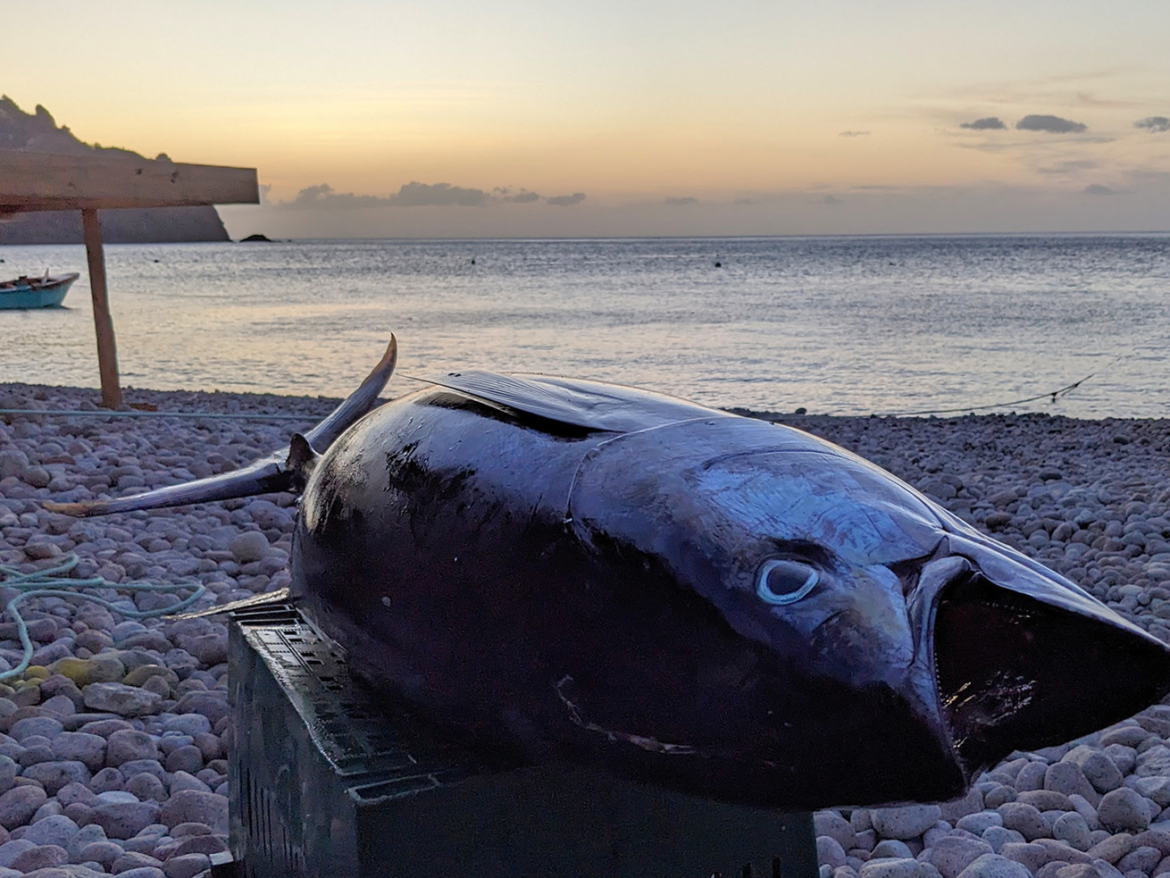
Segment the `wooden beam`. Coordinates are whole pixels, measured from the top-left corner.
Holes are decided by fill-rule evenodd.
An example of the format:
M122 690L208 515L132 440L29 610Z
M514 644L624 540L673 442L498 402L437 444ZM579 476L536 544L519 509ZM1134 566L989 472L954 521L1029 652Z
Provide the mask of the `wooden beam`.
M86 247L98 354L103 407L115 409L122 405L122 397L119 380L113 324L108 305L107 286L101 230L96 208L87 208L82 211L85 243Z
M62 209L135 208L260 202L256 169L222 167L130 158L117 159L6 151L0 151L0 212Z

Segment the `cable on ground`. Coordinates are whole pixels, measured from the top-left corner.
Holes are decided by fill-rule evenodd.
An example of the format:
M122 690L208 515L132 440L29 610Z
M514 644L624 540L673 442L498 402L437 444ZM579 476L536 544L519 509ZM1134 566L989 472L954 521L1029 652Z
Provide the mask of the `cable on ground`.
M1118 355L1094 372L1087 375L1077 381L1053 391L1043 393L1026 398L1006 402L989 404L978 406L968 406L940 409L912 411L897 411L882 413L883 416L900 417L941 414L968 413L1012 406L1048 399L1053 403L1060 397L1065 395L1076 389L1082 384L1116 363L1130 356L1132 352Z
M24 653L22 661L14 668L0 673L0 682L22 675L30 665L34 650L26 623L20 611L20 604L41 597L80 598L97 604L115 613L134 619L151 618L171 614L186 608L205 595L208 589L201 584L112 583L101 577L84 578L69 578L65 575L75 568L80 559L75 553L67 553L56 566L26 574L12 565L0 565L0 587L15 589L19 593L8 602L6 608L16 625L18 634ZM172 592L184 588L194 588L193 593L174 604L152 610L130 610L111 601L81 592L84 588L106 588L134 592Z

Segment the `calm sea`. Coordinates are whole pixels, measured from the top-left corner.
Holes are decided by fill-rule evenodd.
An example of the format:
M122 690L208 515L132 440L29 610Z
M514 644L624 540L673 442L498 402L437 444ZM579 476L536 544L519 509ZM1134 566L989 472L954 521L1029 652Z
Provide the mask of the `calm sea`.
M463 368L554 373L641 385L716 405L845 414L967 410L1050 393L1092 375L1061 397L1006 407L1085 417L1169 417L1170 402L1170 235L1120 236L830 237L825 238L441 241L310 241L265 244L108 245L107 266L123 384L141 387L345 395L377 360L391 331L400 338L400 372L418 375ZM0 380L97 387L94 334L82 246L0 247L0 274L82 271L63 308L36 312L0 311ZM413 382L395 378L390 392L412 390Z

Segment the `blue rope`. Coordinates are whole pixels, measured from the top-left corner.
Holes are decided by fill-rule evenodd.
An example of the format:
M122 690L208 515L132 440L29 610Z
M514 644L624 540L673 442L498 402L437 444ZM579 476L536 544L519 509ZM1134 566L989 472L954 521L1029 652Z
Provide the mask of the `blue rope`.
M185 585L140 583L116 584L99 577L83 579L65 577L80 561L76 553L68 553L57 566L27 574L21 572L16 566L0 565L0 585L20 592L8 602L6 608L15 622L24 653L22 661L14 669L0 673L0 682L22 675L30 665L34 649L24 619L18 605L28 600L45 597L81 598L133 619L151 618L173 613L186 608L203 596L207 590L204 585L196 583ZM84 588L112 588L135 592L172 592L183 587L195 587L194 593L177 603L153 610L129 610L103 598L77 592Z

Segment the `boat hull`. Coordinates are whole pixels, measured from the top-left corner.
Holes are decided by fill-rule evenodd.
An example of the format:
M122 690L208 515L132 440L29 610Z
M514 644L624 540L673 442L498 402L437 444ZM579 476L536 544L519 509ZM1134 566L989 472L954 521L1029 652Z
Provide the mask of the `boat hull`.
M57 307L61 305L70 287L80 276L76 272L67 275L41 280L15 281L8 284L0 284L0 310L18 310Z

